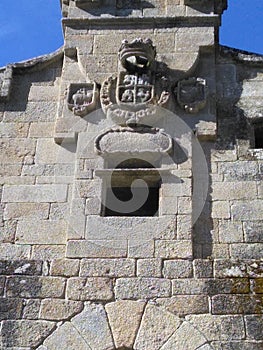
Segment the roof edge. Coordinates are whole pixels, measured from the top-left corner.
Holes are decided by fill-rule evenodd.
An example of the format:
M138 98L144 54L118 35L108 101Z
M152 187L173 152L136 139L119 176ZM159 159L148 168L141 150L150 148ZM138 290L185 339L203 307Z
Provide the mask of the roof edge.
M222 57L230 57L234 60L239 62L253 65L257 65L262 64L263 66L263 54L260 54L247 51L230 47L222 45L219 45L219 52Z

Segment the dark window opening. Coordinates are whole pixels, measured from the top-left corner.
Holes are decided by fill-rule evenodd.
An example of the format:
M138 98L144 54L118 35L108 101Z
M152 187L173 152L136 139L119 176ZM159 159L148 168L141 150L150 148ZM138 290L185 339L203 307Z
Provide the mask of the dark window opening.
M148 187L149 194L145 200L144 195L139 187L134 189L134 204L131 205L132 210L127 212L127 210L125 207L125 202L132 201L133 195L130 187L114 187L107 189L106 194L106 206L102 206L102 216L126 216L131 217L135 216L139 217L150 216L158 216L159 202L159 184L155 187ZM111 197L110 191L112 191L114 198ZM117 201L123 202L123 205L117 203ZM138 203L143 203L142 205L138 205ZM114 209L118 207L120 209Z
M256 148L263 148L263 125L257 126L256 124L254 127L255 149Z

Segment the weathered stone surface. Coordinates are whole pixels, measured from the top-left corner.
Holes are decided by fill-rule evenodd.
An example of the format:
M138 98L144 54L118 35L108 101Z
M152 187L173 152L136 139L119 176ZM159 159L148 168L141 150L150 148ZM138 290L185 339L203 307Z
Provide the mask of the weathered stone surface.
M31 254L32 259L47 260L57 259L61 259L65 257L66 246L64 245L34 245L32 249L32 256Z
M256 340L256 341L263 340L263 336L262 332L263 326L263 320L262 315L249 315L244 317L245 321L246 332L248 340L249 339Z
M213 200L232 200L253 199L256 197L257 193L257 189L256 182L249 181L245 181L241 182L236 181L234 182L215 182L212 186L212 192L211 197L212 195Z
M157 304L163 306L169 311L179 316L183 316L189 314L199 314L208 313L209 311L209 301L207 296L203 295L177 295L177 296L170 298L160 298L156 300Z
M1 260L0 263L0 275L41 275L42 271L42 261L26 260L17 260L19 261L13 260Z
M263 243L250 243L252 244L244 243L234 243L236 244L231 244L230 248L230 252L231 258L236 259L249 259L253 256L253 259L262 259Z
M83 300L81 301L90 300L111 300L113 296L112 286L112 282L109 278L97 277L81 278L73 277L68 280L67 289L66 294L67 292L67 298L73 300Z
M28 300L24 300L23 317L21 318L26 319L35 320L39 319L39 313L40 309L41 301L40 299L30 299Z
M10 298L0 298L0 319L1 321L4 320L20 319L22 315L22 307L23 303L22 299Z
M235 162L226 162L219 163L219 174L224 174L224 177L225 181L253 181L258 180L260 179L260 175L258 169L258 165L256 161L239 161Z
M127 253L127 240L120 241L104 240L73 240L68 242L67 248L67 252L66 256L70 258L79 258L83 257L94 258L103 258L126 257Z
M165 344L160 350L169 350L173 349L184 350L190 350L197 349L203 345L207 342L207 340L204 336L199 330L195 328L188 322L184 322L179 328L168 340Z
M204 335L205 335L206 339L210 341L217 340L240 340L245 338L245 332L243 318L242 316L220 316L214 315L207 314L203 315L190 315L185 318Z
M223 294L240 293L249 293L249 280L246 278L221 279L214 279L176 279L172 281L172 285L173 295L188 294L194 294L194 295L198 294L213 295L218 294L218 291Z
M30 256L31 246L29 245L19 245L7 243L2 243L4 244L0 244L0 259L4 260L21 259L28 259Z
M29 137L33 138L46 137L50 137L53 135L54 127L54 123L52 122L33 122L31 123L30 124L29 133Z
M76 301L63 300L55 299L46 299L41 302L40 317L40 319L51 320L63 320L68 319L72 317L81 311L83 307L83 303Z
M106 313L102 305L90 304L86 304L84 309L79 315L75 316L72 320L72 324L78 331L85 340L91 349L109 350L113 348L113 343L111 334L107 318Z
M219 242L224 243L230 243L243 242L243 236L242 223L240 222L222 221L219 225Z
M181 322L179 318L171 313L160 307L148 304L143 315L140 327L135 341L134 348L139 350L148 349L157 350L161 348L162 346L173 333L179 327Z
M193 273L193 271L192 262L187 260L166 260L165 262L164 260L163 274L165 278L188 278L192 277Z
M143 278L140 277L136 278L121 278L117 279L115 287L115 292L116 298L121 299L146 299L158 297L163 297L170 296L171 290L170 282L168 279L156 278Z
M1 276L0 277L0 295L1 297L4 293L5 279L5 277Z
M35 153L35 140L23 138L11 139L6 138L2 138L0 144L0 163L4 164L10 164L12 165L17 163L22 164L23 161L26 155L34 155Z
M226 219L230 218L230 209L229 202L227 201L215 201L213 202L212 203L212 218L219 218Z
M263 240L263 222L261 221L259 222L245 222L243 223L245 238L245 242L251 243L262 242Z
M91 276L110 277L131 277L135 275L135 259L126 259L120 258L118 259L85 259L81 260L80 271L80 276L85 277Z
M263 214L263 200L253 200L251 201L246 201L235 204L231 207L231 212L234 220L252 221L257 220L262 220Z
M149 241L145 241L137 242L128 242L128 257L131 258L152 258L154 255L154 240L147 240Z
M170 259L190 259L192 256L192 242L190 241L184 241L164 240L156 240L155 243L155 257L165 258Z
M251 289L252 293L259 294L263 294L263 278L256 278L251 280Z
M137 276L144 277L162 277L162 259L154 258L150 258L146 259L139 259L137 262Z
M213 263L211 260L199 259L195 259L193 262L194 273L194 277L197 278L209 278L213 277Z
M132 348L134 343L141 320L143 311L145 306L144 302L131 301L125 300L127 301L117 301L112 303L106 304L105 308L106 310L114 341L116 348L120 348L124 347L128 348Z
M73 325L69 322L65 322L64 324L59 327L44 341L44 345L37 348L39 350L54 350L61 349L74 350L76 349L81 350L85 350L90 349L87 344L86 342Z
M56 259L51 261L51 275L56 276L61 276L72 277L78 275L80 262L76 259L77 260L69 259Z
M5 206L4 217L6 219L32 219L30 218L39 219L46 219L48 218L49 210L49 204L47 203L9 203Z
M65 281L63 278L55 277L10 277L7 282L6 293L8 297L38 298L61 298L63 295L65 287Z
M246 341L242 340L243 341L238 341L216 342L212 342L211 344L214 350L261 350L263 345L263 342Z
M2 327L1 333L2 337L0 341L0 345L2 344L3 349L8 349L8 346L12 348L17 346L26 347L35 347L41 344L41 343L55 328L55 323L47 321L38 321L22 320L20 321L4 321Z
M67 222L64 220L36 220L32 221L26 220L24 221L19 221L18 223L16 237L16 242L20 244L66 244L66 238Z
M212 297L212 313L221 315L224 314L257 314L262 313L263 309L263 302L262 295L217 295Z
M38 202L36 203L45 202L65 202L67 197L67 185L61 184L46 184L41 185L26 185L22 186L22 185L18 186L14 185L13 186L5 185L3 192L3 202L12 202L16 203L25 202Z

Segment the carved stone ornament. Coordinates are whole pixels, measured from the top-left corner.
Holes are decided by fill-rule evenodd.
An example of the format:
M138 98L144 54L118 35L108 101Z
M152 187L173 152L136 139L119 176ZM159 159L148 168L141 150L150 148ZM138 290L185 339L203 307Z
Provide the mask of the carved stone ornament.
M167 134L157 128L141 127L132 128L130 127L117 127L108 130L97 137L95 141L95 149L98 154L103 155L127 153L132 154L149 153L168 154L172 149L173 142L171 137Z
M96 84L97 83L85 83L81 84L77 83L78 84L71 84L69 88L68 98L67 103L68 101L68 108L73 111L74 114L82 117L86 115L95 109L98 97L98 90Z
M152 69L156 53L151 40L149 39L144 40L140 39L135 39L130 44L124 40L119 51L119 58L122 65L126 70L119 73L118 79L111 77L103 83L100 96L102 108L109 118L119 125L144 124L149 121L149 116L156 115L156 106L164 106L168 101L170 95L163 83L168 81L165 77L161 78L162 82L157 82L154 73ZM156 93L155 85L161 86L161 91Z
M205 107L207 102L207 92L208 88L206 84L206 79L192 77L192 78L187 79L179 81L175 92L177 96L178 105L188 113L194 114L197 113Z

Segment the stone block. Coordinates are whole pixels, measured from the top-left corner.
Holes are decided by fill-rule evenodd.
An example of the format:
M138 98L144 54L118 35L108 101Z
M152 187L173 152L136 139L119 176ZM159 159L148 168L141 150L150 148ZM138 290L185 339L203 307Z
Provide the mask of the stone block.
M32 155L32 157L35 153L35 140L29 139L19 138L15 139L7 138L2 138L0 144L0 163L2 164L6 163L8 165L14 165L17 163L22 164L24 159L27 155Z
M70 277L77 276L79 272L79 267L80 263L79 260L75 259L76 260L70 259L55 259L51 261L50 274L54 276L61 276Z
M156 278L145 278L139 277L137 278L121 278L117 279L115 287L115 295L117 299L149 299L157 297L165 297L170 296L171 292L171 284L168 279Z
M135 349L147 349L156 350L160 349L165 342L169 339L175 330L179 327L181 322L179 318L163 309L163 308L148 304L143 315L141 323L136 340L134 346Z
M192 230L193 226L192 221L192 216L190 215L177 215L177 229L176 231L178 240L191 240L192 238Z
M252 259L250 258L257 259L262 259L263 243L236 243L230 245L230 254L232 259Z
M131 258L150 258L154 256L154 240L147 240L149 241L133 242L128 241L128 257Z
M2 243L4 244L0 244L0 259L4 260L26 259L27 259L30 257L31 247L30 245L19 245L7 243Z
M223 174L224 176L224 181L232 181L236 182L241 181L251 181L260 180L261 175L260 174L258 168L258 163L255 161L238 161L234 162L226 162L218 163L218 170L219 174Z
M16 242L20 244L62 244L66 243L67 222L63 220L36 220L32 221L28 220L18 222L17 230L16 235Z
M68 242L67 248L67 252L66 256L70 258L80 258L84 257L91 258L105 258L126 257L127 253L127 240L120 241L106 240L73 240Z
M0 275L41 275L42 273L42 261L26 260L0 260Z
M67 198L67 185L61 184L52 184L50 185L19 185L21 186L15 185L5 185L4 187L2 200L5 202L15 202L13 203L30 202L42 203L51 202L65 202Z
M28 133L29 125L29 123L1 123L0 126L0 134L2 138L26 138Z
M83 277L131 277L135 275L135 259L127 259L119 258L117 259L85 259L81 260L80 271L80 276Z
M35 298L59 298L63 297L65 286L65 281L63 278L55 277L28 277L22 276L24 277L10 277L7 282L6 291L6 295L9 297Z
M212 218L217 218L226 219L230 218L230 209L229 202L227 201L215 201L213 202L212 203L212 215L211 213Z
M105 310L103 305L95 304L89 304L87 303L83 311L78 315L73 318L71 322L72 324L88 345L89 345L90 349L97 349L106 350L114 348L111 332L109 327L107 318Z
M211 343L211 347L212 346L214 350L258 350L262 350L263 342L246 341L242 340L242 341L233 341L221 342L223 341L216 342L216 341Z
M14 321L8 320L10 321L4 321L2 326L1 333L2 336L0 342L0 346L2 341L2 349L16 349L16 347L26 347L35 348L42 343L45 338L55 329L56 325L54 322L46 321L18 320Z
M245 242L250 243L262 242L263 240L263 221L257 222L253 222L249 221L243 223L243 226L245 238Z
M40 315L40 319L59 321L68 319L79 313L83 309L83 305L82 302L78 301L65 300L53 299L46 299L41 302Z
M193 275L193 269L192 262L187 260L166 260L165 262L164 260L163 274L165 278L191 278Z
M193 262L194 273L194 277L197 278L209 278L213 277L213 261L208 259L195 259Z
M192 242L187 240L183 241L167 240L156 240L155 243L155 257L157 257L169 259L190 259L192 256Z
M209 303L208 296L204 295L179 295L169 298L161 298L156 300L157 304L163 306L170 312L179 316L184 316L190 314L201 314L208 313L209 311Z
M240 182L236 181L232 182L228 182L224 181L226 182L214 182L212 185L212 193L211 195L213 200L233 200L252 199L256 198L257 194L257 189L256 182L248 181L244 181Z
M137 264L137 276L144 277L162 277L162 259L154 258L148 258L144 259L138 259Z
M46 339L45 340L42 346L36 349L41 350L54 350L59 349L76 350L74 349L83 350L87 350L87 344L86 342L76 329L71 323L72 322L65 322L64 324L59 327Z
M38 320L39 318L39 313L40 309L41 301L40 299L30 299L28 300L24 300L23 316L22 317L23 319Z
M261 278L256 278L251 280L251 289L252 293L257 294L263 294L263 277Z
M28 101L34 101L38 102L43 101L57 101L58 96L59 92L59 85L37 85L33 83L30 88L30 89L28 97Z
M38 138L51 137L53 136L54 128L54 123L52 122L33 122L31 123L30 124L29 133L29 137L34 138Z
M214 279L174 279L172 282L172 295L182 295L186 294L195 295L201 294L206 295L217 295L219 290L221 294L242 293L249 293L249 280L246 278L237 278L229 279L231 278L221 279Z
M225 151L217 150L213 149L212 152L211 156L211 160L214 162L227 162L236 161L237 159L237 152L234 148L234 150L223 150ZM233 74L235 75L236 68L235 66L231 66L233 67ZM227 75L227 78L229 78L229 75Z
M73 277L68 280L66 294L68 299L73 300L79 300L83 301L88 300L111 300L113 296L112 286L112 282L109 278L97 277L81 278Z
M227 314L258 314L262 313L263 309L263 297L259 295L216 295L212 297L212 313L220 315Z
M22 317L22 313L23 301L22 299L10 298L0 298L0 321L4 320L8 320L19 319Z
M6 281L5 277L1 276L0 277L0 296L3 296L4 293L5 279Z
M184 322L179 329L175 332L173 334L164 345L161 350L181 349L188 350L197 349L201 349L201 346L207 343L207 341L204 335L196 328L188 322Z
M192 212L192 198L190 197L179 197L178 200L178 213L181 214L191 214Z
M5 220L12 219L32 219L30 218L39 219L47 219L49 214L49 204L47 203L8 203L5 207L4 214L4 218Z
M244 317L246 330L247 337L248 339L257 340L255 341L263 340L263 336L262 332L263 326L263 320L262 315L248 315Z
M126 301L117 301L112 303L108 303L105 307L111 328L113 336L114 341L116 348L132 348L139 328L143 311L145 307L145 303L141 302L125 300Z
M221 340L240 340L245 338L245 332L243 318L242 316L222 316L207 314L203 315L190 315L185 318L195 327L198 328L201 333L205 335L208 341Z
M250 200L252 201L247 201L239 202L235 204L232 205L231 209L231 213L234 220L250 221L261 220L262 220L263 216L263 200Z
M65 163L70 164L74 162L75 155L74 151L76 146L74 144L70 144L66 147L64 144L63 147L62 147L56 144L53 138L43 138L39 139L38 139L37 143L35 159L36 164L50 164Z
M33 245L32 250L31 258L34 259L44 260L61 259L65 257L66 247L65 245Z
M241 222L221 221L219 225L219 242L224 243L230 243L243 242L243 235L242 224Z

